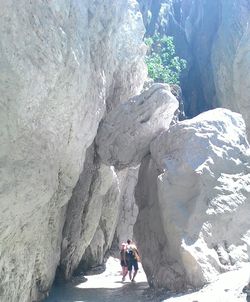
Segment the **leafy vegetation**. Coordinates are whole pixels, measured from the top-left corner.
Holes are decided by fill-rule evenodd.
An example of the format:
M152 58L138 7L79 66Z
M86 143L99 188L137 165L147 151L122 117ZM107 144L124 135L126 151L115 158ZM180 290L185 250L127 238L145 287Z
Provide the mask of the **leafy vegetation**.
M146 62L148 69L148 73L149 77L153 79L156 82L160 82L172 84L179 84L181 72L186 68L186 60L182 59L175 55L175 47L173 37L167 36L161 36L156 34L152 37L146 38L145 41L146 45L149 47L147 56L146 57Z

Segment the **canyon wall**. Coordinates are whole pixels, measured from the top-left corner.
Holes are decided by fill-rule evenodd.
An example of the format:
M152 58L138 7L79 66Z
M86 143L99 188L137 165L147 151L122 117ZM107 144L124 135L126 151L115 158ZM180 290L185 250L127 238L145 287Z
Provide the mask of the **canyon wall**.
M93 179L106 171L110 176L104 184L98 181L91 185L90 174L82 194L92 190L87 187L102 187L99 197L112 194L109 188L117 180L111 168L99 165L94 156L94 148L86 154L86 150L93 142L100 122L105 113L140 90L146 74L143 57L145 50L142 40L144 29L136 1L110 1L106 0L95 2L82 0L46 1L12 1L0 2L0 129L0 143L1 147L0 160L1 177L0 182L0 203L1 207L0 222L0 297L1 301L21 302L34 301L46 295L53 281L61 256L61 241L65 250L67 236L75 230L79 220L74 213L88 205L87 196L81 197L77 190L71 195L76 183L86 178L85 167L93 170ZM95 213L88 223L84 215L84 225L91 224L96 217L95 225L90 228L83 244L85 246L92 240L99 222L100 213ZM73 264L69 253L61 261L70 273L80 259L77 248L75 252ZM107 205L99 208L105 217L108 210ZM107 233L112 235L114 227L106 226ZM97 205L102 202L98 196L94 199ZM78 205L75 197L81 203L86 199L86 204Z
M197 0L193 1L189 0L176 0L172 1L166 0L153 1L139 0L140 5L148 35L152 35L156 30L162 34L166 34L174 37L176 47L176 51L179 56L187 60L188 64L187 70L183 74L181 82L184 98L185 109L187 116L191 117L208 109L219 107L224 107L242 113L247 125L248 133L250 128L249 119L250 110L249 105L249 74L247 71L250 67L249 57L250 45L249 41L250 37L249 25L250 15L250 4L249 0Z
M133 236L133 227L141 251L144 267L151 286L179 289L188 285L199 286L212 279L216 274L229 269L236 264L249 259L249 223L245 214L249 212L249 146L246 140L244 123L240 115L223 110L203 115L194 120L175 124L178 104L168 85L156 84L139 95L146 77L146 71L143 59L146 49L143 43L144 29L138 4L136 0L99 1L75 0L26 2L12 0L0 2L0 154L0 242L0 300L7 302L23 302L38 301L46 296L56 275L68 279L79 266L85 268L102 263L115 238L119 242ZM243 113L249 130L248 90L249 44L249 4L248 0L232 1L167 1L141 1L145 12L155 4L152 16L143 14L148 33L158 26L161 31L172 34L177 38L176 51L188 60L188 68L182 80L187 112L191 115L221 105ZM222 227L219 218L226 223Z

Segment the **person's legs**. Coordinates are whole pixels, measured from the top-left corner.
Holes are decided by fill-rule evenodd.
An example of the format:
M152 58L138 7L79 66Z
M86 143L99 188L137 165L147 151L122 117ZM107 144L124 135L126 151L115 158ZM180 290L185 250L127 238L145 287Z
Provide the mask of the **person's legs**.
M125 266L125 278L128 272L128 268L129 267Z
M135 276L137 275L138 269L138 262L136 261L135 260L133 264L134 268L134 272L133 277L131 281L135 281Z
M124 266L122 266L122 281L126 280L125 279L126 273L127 275L126 267Z
M125 266L123 268L123 281L124 281L126 276L128 272L128 268L129 267Z
M132 277L132 264L130 261L128 265L129 278L131 281Z

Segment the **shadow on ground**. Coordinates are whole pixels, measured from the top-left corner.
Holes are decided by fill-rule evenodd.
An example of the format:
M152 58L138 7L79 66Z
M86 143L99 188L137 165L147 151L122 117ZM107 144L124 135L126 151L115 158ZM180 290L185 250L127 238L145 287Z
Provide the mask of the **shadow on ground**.
M73 284L69 283L62 285L58 286L54 286L49 297L44 302L111 302L132 302L152 301L150 291L147 282L142 282L132 283L130 282L121 284L118 280L116 283L122 285L117 288L81 288L77 287Z

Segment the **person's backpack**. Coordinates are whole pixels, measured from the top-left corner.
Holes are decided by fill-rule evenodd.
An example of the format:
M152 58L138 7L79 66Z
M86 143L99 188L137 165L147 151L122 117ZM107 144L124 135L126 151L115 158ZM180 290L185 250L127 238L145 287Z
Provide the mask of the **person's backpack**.
M130 259L139 261L139 256L135 248L130 248L128 251L128 252Z

